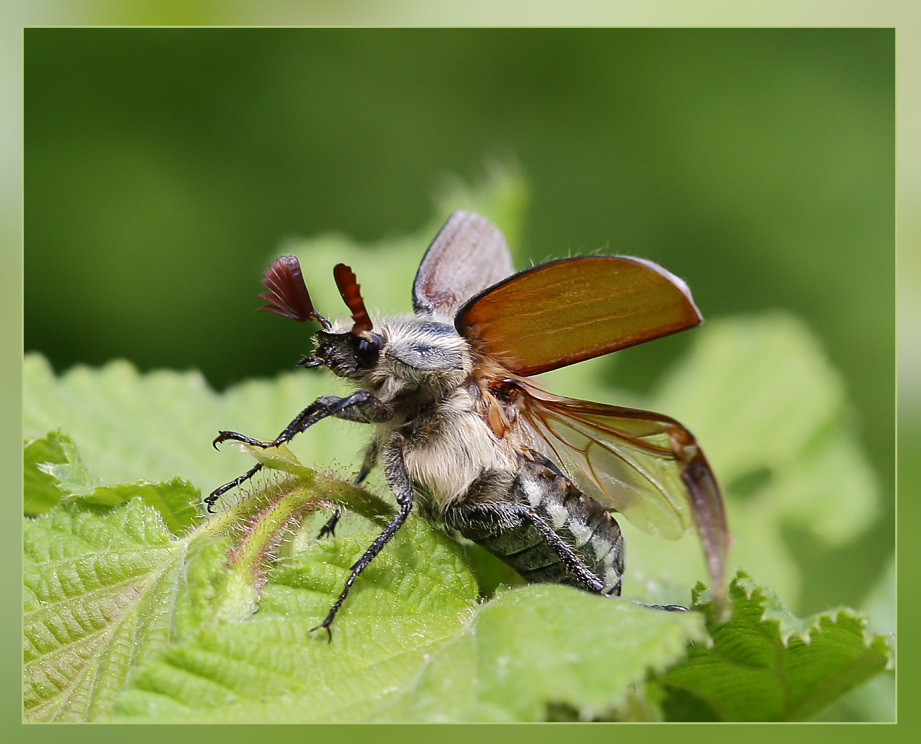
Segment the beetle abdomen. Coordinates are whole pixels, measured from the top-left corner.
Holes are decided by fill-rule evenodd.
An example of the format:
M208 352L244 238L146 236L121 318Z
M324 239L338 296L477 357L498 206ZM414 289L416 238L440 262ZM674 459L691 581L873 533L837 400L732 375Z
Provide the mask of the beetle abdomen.
M598 502L584 494L549 462L532 462L525 459L512 487L513 501L520 508L525 507L546 524L577 560L600 584L591 587L564 561L559 548L552 545L533 522L521 516L511 521L509 510L504 510L498 505L458 507L468 512L463 524L453 526L457 532L477 543L512 567L526 580L532 583L560 583L615 596L620 594L624 562L624 541L620 528L609 512ZM483 507L503 512L500 524L497 512L491 521L482 519Z

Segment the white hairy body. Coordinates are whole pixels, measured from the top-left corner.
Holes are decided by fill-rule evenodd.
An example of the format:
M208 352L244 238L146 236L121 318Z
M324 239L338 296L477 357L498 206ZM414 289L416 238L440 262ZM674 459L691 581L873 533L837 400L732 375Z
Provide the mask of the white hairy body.
M407 471L412 481L422 487L419 493L429 495L434 502L428 506L436 514L464 496L478 477L489 470L517 474L520 450L517 438L511 436L497 437L477 410L479 404L468 387L461 387L432 408L424 429L419 429L408 437L405 458Z

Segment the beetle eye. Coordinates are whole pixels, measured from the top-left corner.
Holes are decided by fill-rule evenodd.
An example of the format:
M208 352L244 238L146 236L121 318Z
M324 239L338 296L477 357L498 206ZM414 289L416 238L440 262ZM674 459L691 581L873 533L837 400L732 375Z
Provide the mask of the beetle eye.
M366 369L370 368L376 365L379 357L380 344L375 337L370 340L359 337L356 352L357 361L359 366Z

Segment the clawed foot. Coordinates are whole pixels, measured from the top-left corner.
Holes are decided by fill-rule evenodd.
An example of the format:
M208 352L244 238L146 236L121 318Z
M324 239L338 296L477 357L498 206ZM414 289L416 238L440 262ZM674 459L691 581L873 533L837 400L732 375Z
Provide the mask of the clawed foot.
M336 613L331 611L325 620L319 625L315 627L310 629L311 633L321 628L325 629L328 635L328 643L331 643L332 638L331 633L330 626Z
M220 497L225 493L231 489L239 486L248 480L263 467L261 463L257 463L248 471L239 477L231 481L216 489L207 497L203 501L207 506L208 513L215 513L213 508Z
M259 447L264 449L278 446L279 442L275 441L269 442L260 441L232 431L219 431L219 435L213 440L212 445L217 451L217 445L222 442L230 440L236 441L253 446Z

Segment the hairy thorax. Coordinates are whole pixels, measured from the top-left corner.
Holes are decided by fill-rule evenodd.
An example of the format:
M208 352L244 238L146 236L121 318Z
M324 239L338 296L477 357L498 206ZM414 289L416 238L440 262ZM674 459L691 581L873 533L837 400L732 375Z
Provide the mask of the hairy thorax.
M447 505L463 497L473 482L486 472L497 470L513 474L517 472L521 447L517 437L510 435L497 436L488 424L481 398L475 385L466 385L458 388L441 400L428 407L398 429L406 441L404 453L406 468L411 480L416 484L420 499L430 501L422 506L436 517Z

